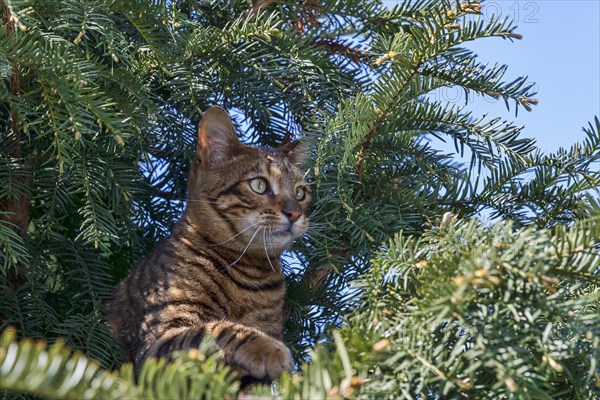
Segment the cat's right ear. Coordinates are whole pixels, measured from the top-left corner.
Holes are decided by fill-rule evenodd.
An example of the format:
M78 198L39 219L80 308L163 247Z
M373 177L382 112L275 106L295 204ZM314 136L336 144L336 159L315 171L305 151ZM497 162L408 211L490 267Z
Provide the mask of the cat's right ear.
M223 108L216 106L211 106L204 114L198 127L197 155L204 166L211 167L216 166L225 159L229 158L239 151L243 146L237 137L234 126L228 114Z
M278 151L278 152L285 155L291 163L298 164L303 163L306 157L306 154L310 148L306 142L301 142L297 140L292 140L289 132L284 138L283 142L274 150Z

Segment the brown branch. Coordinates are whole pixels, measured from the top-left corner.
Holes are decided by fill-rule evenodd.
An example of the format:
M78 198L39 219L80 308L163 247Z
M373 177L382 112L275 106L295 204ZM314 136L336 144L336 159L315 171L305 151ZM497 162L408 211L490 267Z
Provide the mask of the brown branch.
M11 223L11 227L17 232L23 235L27 233L29 222L29 205L31 198L30 192L26 192L23 196L11 198L1 205L1 209L7 213L0 218ZM11 111L11 130L13 137L12 145L10 150L12 158L18 163L24 164L21 144L21 129L18 115L16 111ZM12 74L9 81L9 90L11 94L16 96L20 91L21 86L20 75L18 69L15 65L11 65L12 69ZM2 10L3 17L3 21L6 27L6 35L12 34L15 29L15 22L7 5L3 4ZM29 178L25 177L17 177L16 179L23 181L25 187L31 188L31 182Z
M412 72L406 81L394 96L387 109L381 112L381 113L374 122L373 126L365 138L364 142L362 143L357 166L356 177L356 181L353 193L353 198L357 198L362 187L362 179L364 167L364 163L370 149L373 141L381 124L384 122L393 105L395 105L395 99L401 94L411 81L418 73L421 63L417 63L413 68Z
M474 201L470 199L456 200L435 199L428 203L432 206L444 205L455 206L465 206L475 204L475 201Z
M375 126L370 130L365 139L361 147L356 173L357 179L353 192L353 196L355 199L358 195L362 187L362 183L361 181L363 173L365 159L368 153L371 146L373 140L377 132L377 128L379 125L376 120Z
M31 179L27 176L22 176L18 175L14 180L18 187L21 183L27 190L19 196L10 198L0 205L0 209L4 212L0 216L0 221L6 221L9 228L23 236L27 234L29 222L31 194L33 185ZM23 153L21 145L21 130L18 113L13 109L10 114L10 131L12 134L12 143L9 149L6 149L15 164L18 164L19 169L25 167L23 157ZM11 269L7 271L8 282L15 288L22 286L25 281L25 265L19 264L15 270ZM13 34L17 22L13 17L7 4L3 1L2 6L2 18L6 36ZM12 73L9 79L9 92L14 96L18 95L21 88L21 81L19 72L17 66L12 63L10 65ZM0 324L2 317L4 316L0 316Z
M272 4L278 1L279 0L253 0L251 8L247 10L247 16L254 17L255 17L262 11L263 11Z
M314 43L319 47L328 51L328 55L332 55L336 54L348 57L350 60L356 63L366 63L369 61L367 53L361 50L344 44L335 39L327 38L319 38L314 40Z
M299 7L294 7L294 9L297 13L296 17L290 21L296 29L298 35L302 36L307 29L316 27L318 28L322 27L322 22L319 21L319 16L325 11L324 7L320 6L316 0L304 0Z
M299 35L301 35L304 31L306 26L312 25L321 26L321 24L318 19L318 15L322 13L325 9L325 8L319 5L317 0L305 0L298 6L291 5L292 9L298 11L298 16L290 21L296 28ZM252 6L245 11L245 17L256 18L258 14L266 9L273 4L282 0L252 0Z
M309 290L313 290L320 287L329 274L333 271L333 267L327 266L323 268L319 268L311 269L306 272L301 279L301 285L305 287Z
M321 287L323 283L329 275L334 270L334 266L330 262L325 261L313 268L309 267L302 276L300 283L303 287L310 291L316 290ZM349 234L340 231L338 238L341 244L330 257L330 259L334 257L340 259L349 259L351 255L351 249L342 243L345 241L350 240Z
M2 1L3 19L4 24L6 27L6 37L14 32L14 21L12 20L10 10L7 5L3 2Z

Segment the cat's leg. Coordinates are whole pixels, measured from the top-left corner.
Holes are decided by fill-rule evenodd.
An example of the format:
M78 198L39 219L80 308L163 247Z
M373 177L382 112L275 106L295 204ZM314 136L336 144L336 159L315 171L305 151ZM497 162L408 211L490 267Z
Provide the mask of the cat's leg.
M170 356L174 351L183 351L198 348L200 344L206 335L206 331L204 325L197 325L193 326L184 326L176 328L172 328L167 330L146 349L138 354L139 357L136 364L140 364L146 359L150 357L154 357L158 358Z
M242 368L255 378L262 379L276 379L285 371L291 372L294 366L290 351L283 342L274 338L255 328L225 320L208 322L206 324L169 329L157 340L153 344L144 355L144 359L148 357L165 357L176 351L197 348L205 337L210 337L224 353L226 362Z
M254 377L261 379L276 379L285 371L291 372L294 366L290 351L283 342L266 334L258 329L229 321L212 321L206 325L206 329L219 347L223 350L227 362L241 367L247 371Z

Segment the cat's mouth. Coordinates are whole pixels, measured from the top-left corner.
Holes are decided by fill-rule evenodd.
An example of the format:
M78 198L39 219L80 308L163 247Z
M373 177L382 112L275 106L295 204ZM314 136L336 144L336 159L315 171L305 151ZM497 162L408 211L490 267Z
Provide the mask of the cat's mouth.
M301 227L295 224L285 224L273 227L271 231L273 235L278 236L282 238L286 238L290 237L290 241L301 236L304 231Z
M292 226L290 225L291 226L287 226L276 228L272 230L272 234L276 235L280 235L284 236L287 235L291 235L293 236L294 234L292 230Z
M263 221L260 225L257 232L254 233L254 236L262 237L262 241L267 243L272 242L277 242L277 247L289 245L292 241L302 236L306 229L306 225L304 222L300 223L300 222L293 223L290 221L276 220L278 221ZM252 232L247 235L253 236Z

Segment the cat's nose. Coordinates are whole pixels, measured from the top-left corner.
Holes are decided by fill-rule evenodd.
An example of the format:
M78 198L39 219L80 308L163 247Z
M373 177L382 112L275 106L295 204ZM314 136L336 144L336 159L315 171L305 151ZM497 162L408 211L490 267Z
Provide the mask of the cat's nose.
M302 210L299 203L294 201L295 202L289 202L285 204L282 210L283 213L287 216L289 220L292 224L296 222L300 217L302 214Z

